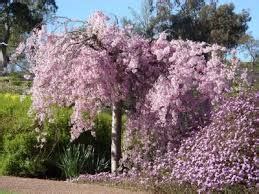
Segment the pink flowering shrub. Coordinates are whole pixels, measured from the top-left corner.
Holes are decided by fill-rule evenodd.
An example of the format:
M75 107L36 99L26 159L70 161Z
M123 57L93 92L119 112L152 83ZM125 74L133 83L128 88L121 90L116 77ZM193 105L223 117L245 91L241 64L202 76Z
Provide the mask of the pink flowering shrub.
M184 134L174 132L175 128L162 129L158 132L151 127L144 134L143 131L138 132L140 136L141 141L132 141L128 150L128 158L124 161L131 167L129 173L134 175L140 178L147 183L151 181L161 184L173 182L184 183L191 183L205 190L209 188L215 189L219 189L225 186L240 184L248 186L254 186L258 180L257 177L258 172L257 167L257 159L256 146L258 146L258 138L255 134L259 124L258 119L259 111L258 109L259 97L254 94L242 94L237 96L225 98L221 102L212 113L209 120L205 126L188 132Z
M183 140L174 160L171 176L180 181L181 182L189 182L197 185L203 188L219 188L223 186L238 184L244 184L250 186L255 184L257 180L258 170L256 165L257 163L257 159L256 146L258 146L258 138L256 135L256 129L258 129L258 119L259 112L258 108L259 98L254 95L256 94L251 94L247 95L242 95L235 97L230 97L222 101L220 105L211 116L212 119L210 124L203 128L198 132Z

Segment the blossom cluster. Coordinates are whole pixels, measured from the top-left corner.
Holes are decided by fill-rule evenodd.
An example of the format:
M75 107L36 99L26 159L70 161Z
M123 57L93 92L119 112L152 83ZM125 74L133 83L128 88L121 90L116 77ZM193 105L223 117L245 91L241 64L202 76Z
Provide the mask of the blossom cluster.
M124 165L128 167L129 171L148 183L150 180L159 183L175 182L182 183L190 183L204 190L209 189L219 189L229 185L242 184L248 186L255 186L258 180L258 161L257 154L258 138L256 133L259 123L258 119L259 111L258 107L259 99L258 93L240 94L236 96L224 98L216 107L215 110L211 110L210 118L203 127L201 126L185 132L175 128L161 128L157 133L158 129L150 128L144 132L141 130L135 130L127 140L129 141L128 146L124 160ZM136 139L141 139L141 141L136 141Z
M256 165L258 161L256 146L258 146L258 138L256 135L256 129L258 129L258 121L259 111L258 106L259 98L253 94L249 95L242 95L235 97L230 97L224 100L218 108L214 111L210 124L203 128L198 132L191 136L183 140L181 145L175 158L175 162L173 167L171 176L181 181L190 182L204 188L218 188L229 185L238 184L244 184L249 186L254 185L258 180L258 174L259 172Z
M162 33L157 40L149 40L107 22L107 17L100 12L96 12L89 20L87 24L83 29L62 34L49 34L44 27L33 34L22 47L26 55L28 60L32 65L32 72L34 76L32 91L33 107L38 114L39 119L43 120L51 114L50 107L55 104L62 106L73 106L74 111L71 120L73 125L72 138L76 138L84 130L91 129L94 116L104 105L110 105L121 100L128 103L138 111L146 110L141 105L146 104L151 107L150 112L156 112L159 116L159 121L165 123L166 112L169 112L170 121L166 123L175 123L178 110L185 108L184 101L189 101L187 92L196 90L201 96L194 105L207 99L217 100L222 93L228 89L228 83L233 77L233 71L223 63L220 57L224 48L214 45L210 46L205 43L197 43L190 41L173 40L170 42L166 40L166 34Z

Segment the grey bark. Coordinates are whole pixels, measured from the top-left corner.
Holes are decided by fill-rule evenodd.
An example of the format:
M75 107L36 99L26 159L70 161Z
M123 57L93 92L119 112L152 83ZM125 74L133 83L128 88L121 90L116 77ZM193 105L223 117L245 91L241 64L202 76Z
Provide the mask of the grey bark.
M117 102L112 105L112 124L111 143L111 172L113 173L117 173L117 170L119 166L119 161L121 157L121 140L122 122L122 104L121 102Z
M7 2L3 4L3 8L1 8L5 11L1 14L3 14L5 18L4 21L0 21L2 22L4 26L4 31L2 35L1 33L0 40L0 75L4 75L6 73L5 70L7 68L8 62L8 58L7 47L9 42L11 26L10 28L10 13L8 7L10 2L8 0Z
M7 47L4 45L0 45L0 75L4 74L5 73L5 69L7 66L8 61L7 58Z

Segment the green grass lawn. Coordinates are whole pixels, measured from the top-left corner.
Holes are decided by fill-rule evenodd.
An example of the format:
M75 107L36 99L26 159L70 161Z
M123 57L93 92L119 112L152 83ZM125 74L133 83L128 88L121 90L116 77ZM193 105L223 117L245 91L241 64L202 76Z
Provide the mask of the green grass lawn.
M19 194L17 193L16 193L4 190L0 188L0 194Z

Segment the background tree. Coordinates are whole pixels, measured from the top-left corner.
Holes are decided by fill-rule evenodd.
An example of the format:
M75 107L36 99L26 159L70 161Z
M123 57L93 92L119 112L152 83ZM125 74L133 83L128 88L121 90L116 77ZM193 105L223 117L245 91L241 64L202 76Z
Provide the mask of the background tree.
M133 27L134 31L143 36L150 38L154 37L158 33L155 28L157 24L158 23L164 21L170 16L171 12L172 6L171 2L167 0L165 1L159 1L157 2L153 0L143 0L141 6L140 12L137 11L132 8L130 8L133 18L132 20L127 18L126 17L122 18L122 22L123 26L130 25L134 26ZM178 0L177 2L176 0L176 4L179 4Z
M248 23L251 19L248 12L244 10L240 13L235 13L235 8L234 4L225 4L217 7L210 5L205 6L200 10L199 15L198 25L200 30L200 32L197 37L197 40L202 40L211 43L216 43L220 45L224 46L228 48L233 48L238 46L240 40L245 34L248 27ZM205 34L205 37L199 36L199 34Z
M257 64L259 61L259 40L257 40L253 37L251 35L247 35L243 37L240 43L241 43L241 50L242 48L244 52L246 52L250 60L252 66L252 70L255 71L255 68Z
M236 47L239 43L240 39L244 36L248 27L247 23L251 20L248 12L244 10L240 13L236 13L234 4L228 4L218 5L216 1L213 0L207 3L203 0L199 0L171 1L167 0L163 1L158 1L151 0L147 1L143 1L142 10L142 14L137 15L133 21L127 22L133 24L137 32L148 37L152 37L162 31L167 31L170 39L187 39L197 41L204 41L208 43L215 43L230 48ZM147 15L149 23L144 25L143 22ZM150 7L153 9L143 9L146 7Z
M131 20L126 18L127 17L122 18L122 25L124 26L128 25L132 25L134 29L137 33L147 37L152 37L153 35L153 31L152 33L153 28L152 24L153 16L154 8L155 10L154 1L152 0L143 0L142 3L141 8L141 12L139 13L135 10L132 8L130 8L132 14L134 19L134 21Z
M0 73L2 74L7 65L10 52L15 48L20 41L21 37L24 33L28 33L38 24L42 22L47 15L55 12L57 8L55 1L56 0L2 0L0 2L0 42L5 43L0 45Z

